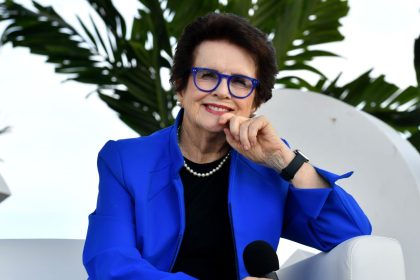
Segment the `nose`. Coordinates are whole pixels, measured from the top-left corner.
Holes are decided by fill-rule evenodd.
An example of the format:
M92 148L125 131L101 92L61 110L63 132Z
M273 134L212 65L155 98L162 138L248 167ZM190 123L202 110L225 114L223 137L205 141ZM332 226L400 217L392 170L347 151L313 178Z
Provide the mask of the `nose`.
M228 81L226 78L222 78L221 82L220 83L216 89L212 92L212 95L216 96L222 99L224 99L229 98L230 100L230 95L228 87Z

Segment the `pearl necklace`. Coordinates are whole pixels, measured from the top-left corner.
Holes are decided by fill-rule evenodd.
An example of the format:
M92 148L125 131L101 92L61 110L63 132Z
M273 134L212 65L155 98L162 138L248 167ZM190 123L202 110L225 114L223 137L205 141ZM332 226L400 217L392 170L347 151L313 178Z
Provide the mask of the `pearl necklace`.
M189 171L192 174L199 177L207 177L213 174L219 170L221 168L228 158L230 153L228 153L219 164L218 166L208 172L204 173L200 173L195 171L188 166L185 160L184 161L184 166L188 172Z
M208 172L202 173L197 172L195 171L190 167L189 167L184 158L184 165L185 169L195 176L200 177L208 177L215 173L216 172L221 169L221 168L228 158L230 154L230 152L228 152L221 162L220 162L218 166ZM177 132L178 143L180 146L180 134L179 134L181 126L179 126Z

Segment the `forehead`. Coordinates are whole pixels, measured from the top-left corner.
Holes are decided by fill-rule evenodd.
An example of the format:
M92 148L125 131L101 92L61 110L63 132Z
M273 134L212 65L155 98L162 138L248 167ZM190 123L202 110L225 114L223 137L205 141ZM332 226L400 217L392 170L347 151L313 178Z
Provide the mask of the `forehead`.
M226 41L204 41L197 46L193 55L193 66L211 68L227 74L241 74L256 78L256 65L253 56L245 49Z

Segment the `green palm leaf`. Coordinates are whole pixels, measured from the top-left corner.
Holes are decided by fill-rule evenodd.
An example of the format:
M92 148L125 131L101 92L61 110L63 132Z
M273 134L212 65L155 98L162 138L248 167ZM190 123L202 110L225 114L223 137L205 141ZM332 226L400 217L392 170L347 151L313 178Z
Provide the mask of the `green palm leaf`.
M321 44L339 41L343 40L344 38L338 29L341 25L339 20L347 14L349 9L347 1L335 0L317 0L313 1L297 0L287 0L283 1L269 0L260 0L258 4L255 15L250 18L253 23L267 33L273 35L273 43L276 49L278 62L280 71L291 70L289 71L302 70L306 70L322 77L325 77L321 71L309 65L310 61L317 57L325 56L329 57L334 56L338 56L336 54L315 48L314 46ZM293 75L279 79L278 83L289 85Z
M107 62L93 46L71 26L64 21L55 11L52 7L46 7L42 6L36 2L33 2L36 10L32 11L12 1L7 1L4 3L0 4L0 20L7 20L11 21L2 35L1 40L2 44L9 42L15 47L17 46L28 47L32 53L44 55L48 57L47 61L55 64L57 73L68 73L77 74L71 79L78 81L84 82L78 79L79 75L95 73L101 74L101 68L96 66L99 62Z
M15 47L19 46L26 47L33 53L47 56L47 62L54 63L56 72L70 75L67 79L97 85L97 92L102 100L118 113L120 118L138 132L142 134L148 134L173 122L171 111L175 104L172 92L165 91L162 87L159 73L162 67L170 67L169 61L161 56L161 49L171 55L171 48L168 35L160 6L153 0L145 6L152 12L161 16L152 16L144 11L139 12L140 18L136 19L131 34L133 41L128 37L126 25L123 18L110 1L102 0L88 0L106 27L106 32L101 32L90 15L90 23L86 23L81 19L77 17L82 33L70 25L51 7L46 7L34 1L34 12L12 1L8 0L0 4L0 21L10 21L1 38L2 45L9 42ZM153 39L154 48L150 50L145 49L147 32L154 34ZM140 115L133 119L134 111ZM135 40L139 38L144 40Z
M10 126L6 126L1 128L0 129L0 134L3 134L11 131L11 127Z
M167 2L167 8L168 12L173 13L173 18L169 27L171 35L177 38L181 35L183 28L195 19L196 17L201 16L213 11L220 10L223 6L216 0L191 1L189 0L171 0ZM241 2L239 1L228 1L231 2ZM246 0L242 2L248 2Z
M395 84L390 83L385 80L383 75L376 78L371 77L371 71L368 71L361 75L353 81L342 86L336 86L337 79L329 84L326 80L320 81L312 90L337 98L366 112L380 119L402 133L410 133L408 140L420 151L420 146L418 140L418 136L420 124L420 97L418 88L410 86L404 90L399 89ZM402 111L401 107L409 107Z
M420 36L415 40L414 45L414 69L415 67L417 81L418 87L417 87L420 93Z

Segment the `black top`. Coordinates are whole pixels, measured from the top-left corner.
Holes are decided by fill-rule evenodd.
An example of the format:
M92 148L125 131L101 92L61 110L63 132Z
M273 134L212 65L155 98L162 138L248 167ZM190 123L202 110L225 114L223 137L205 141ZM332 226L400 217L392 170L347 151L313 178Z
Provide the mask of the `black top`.
M185 273L201 280L210 279L237 279L236 274L236 264L234 248L228 208L228 190L230 155L228 159L224 164L221 169L207 177L197 177L183 167L180 174L184 188L185 212L186 228L178 255L172 271L175 272L181 271ZM214 162L203 164L198 164L185 159L188 165L195 171L200 173L204 173L209 171L216 167L224 159L222 158Z

